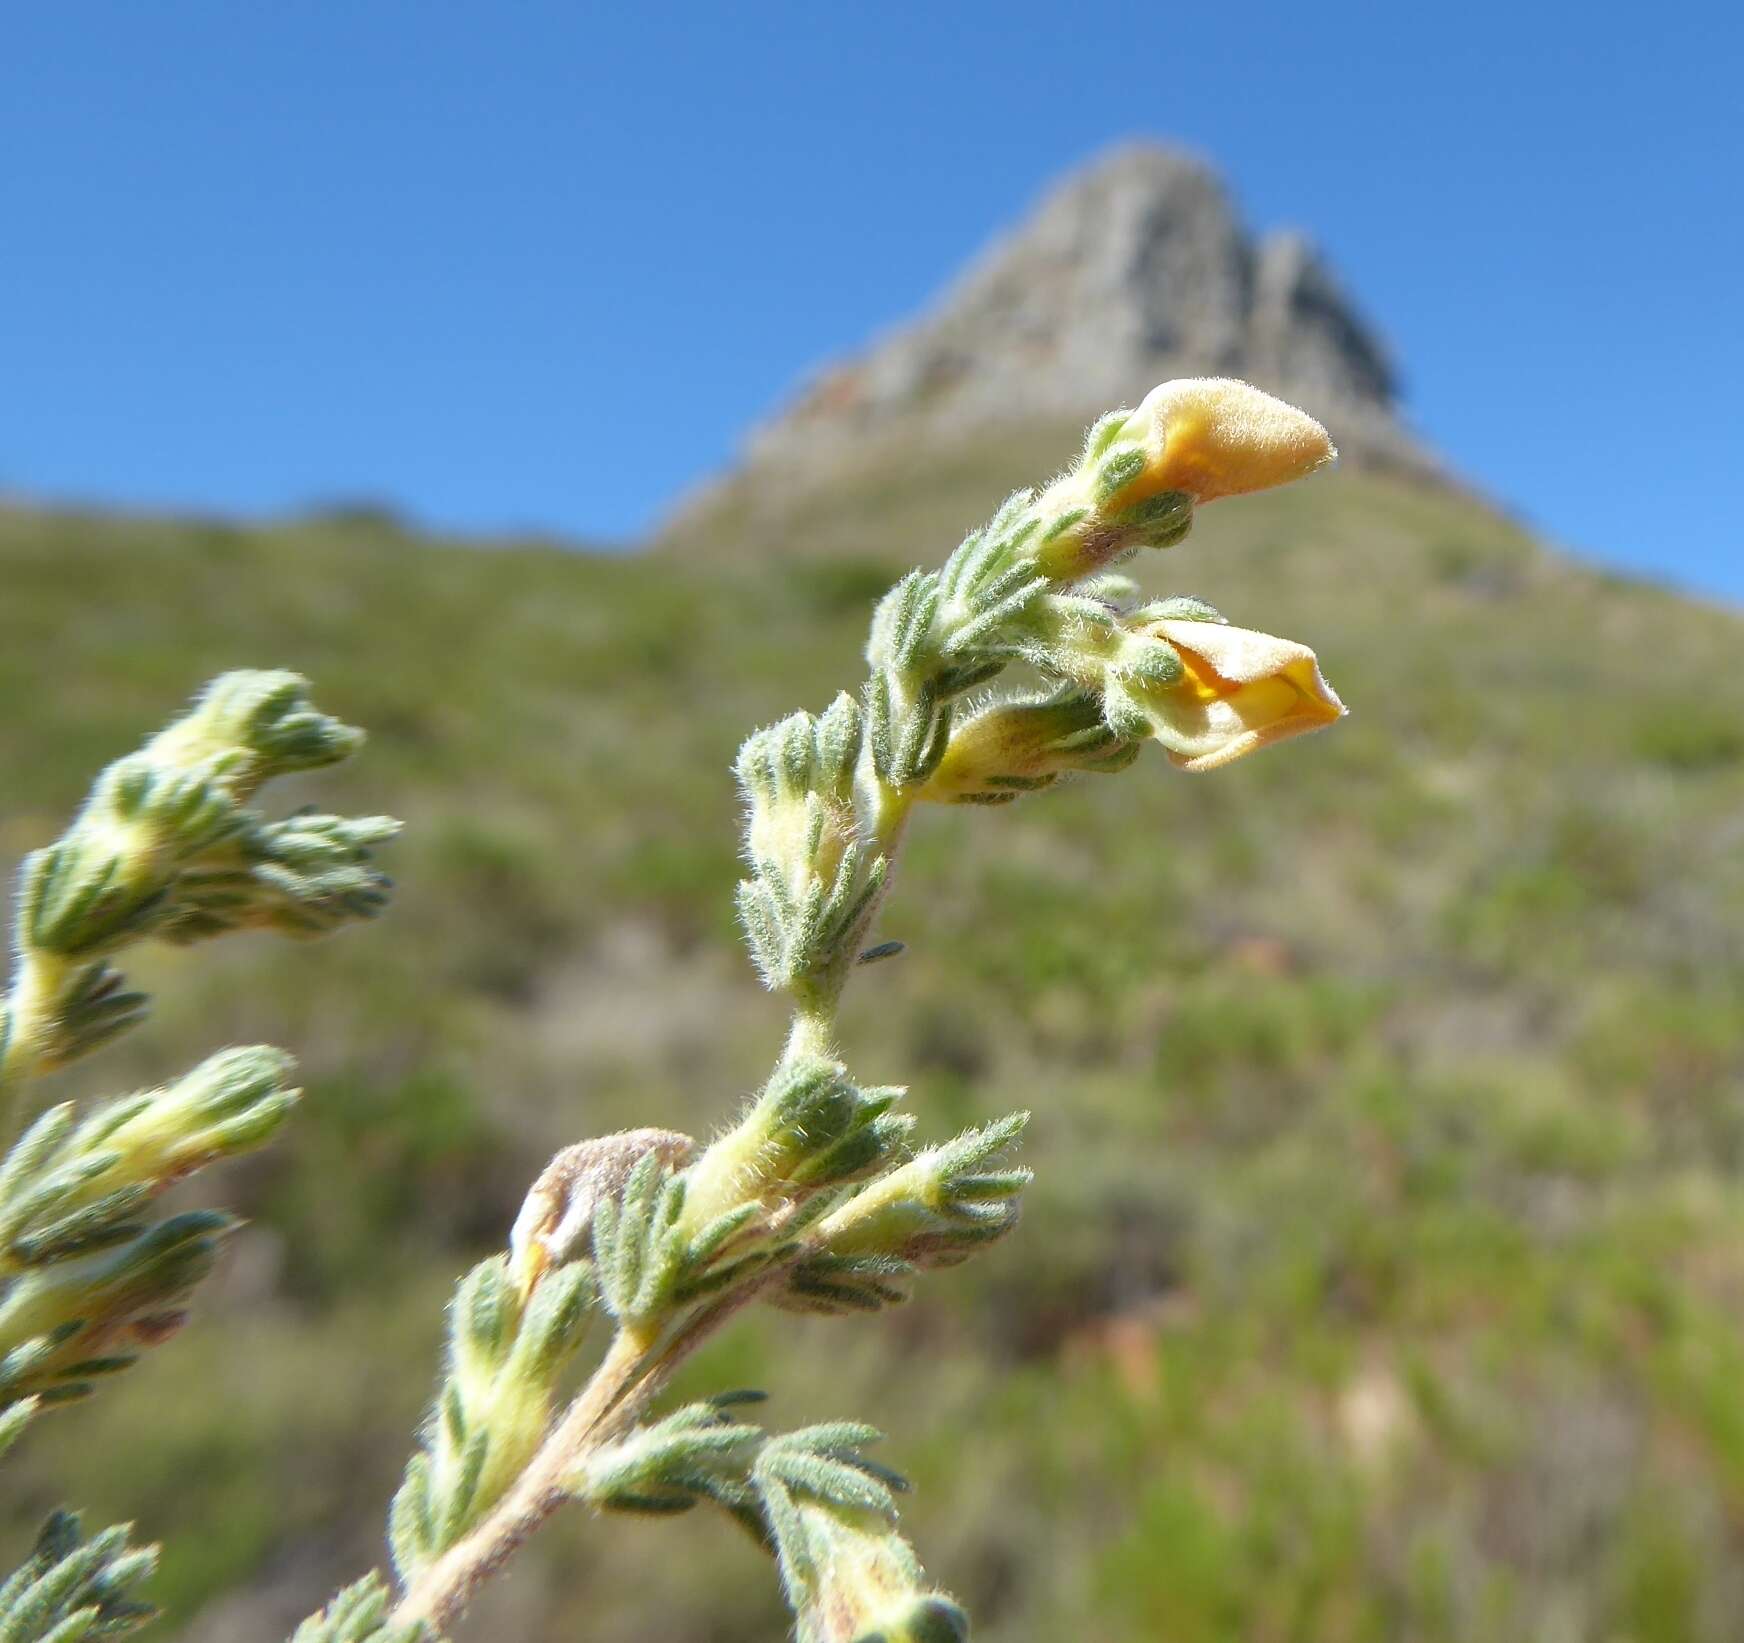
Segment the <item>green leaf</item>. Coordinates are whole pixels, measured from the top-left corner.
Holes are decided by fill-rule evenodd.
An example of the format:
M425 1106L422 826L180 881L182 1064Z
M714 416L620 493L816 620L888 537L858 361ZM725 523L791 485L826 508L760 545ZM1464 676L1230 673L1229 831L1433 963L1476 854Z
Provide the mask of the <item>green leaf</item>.
M289 1643L427 1643L437 1643L434 1635L419 1621L396 1626L389 1623L393 1599L379 1573L374 1572L337 1594L322 1611L301 1623Z
M59 1511L46 1522L30 1558L0 1586L0 1643L61 1643L92 1636L115 1637L131 1632L154 1616L154 1606L139 1600L135 1591L155 1569L158 1549L130 1547L127 1527L110 1528L82 1543L78 1516Z

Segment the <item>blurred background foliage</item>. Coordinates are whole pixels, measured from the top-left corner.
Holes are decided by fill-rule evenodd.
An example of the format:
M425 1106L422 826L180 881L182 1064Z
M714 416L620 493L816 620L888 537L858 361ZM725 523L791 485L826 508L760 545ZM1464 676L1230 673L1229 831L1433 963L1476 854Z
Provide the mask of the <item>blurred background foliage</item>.
M1209 511L1185 546L1136 566L1149 589L1205 595L1240 623L1310 642L1353 715L1333 731L1206 777L1176 776L1161 759L1009 808L921 816L881 933L910 945L849 995L845 1053L863 1080L909 1082L925 1135L1033 1105L1031 1212L1015 1239L900 1312L858 1324L749 1318L695 1365L685 1390L764 1384L780 1425L848 1413L878 1422L918 1487L906 1520L930 1569L965 1600L990 1643L1053 1635L1197 1643L1493 1643L1499 1639L1685 1643L1735 1636L1744 1595L1744 691L1736 616L1571 564L1461 494L1351 474ZM443 1300L457 1270L500 1242L526 1183L556 1146L629 1124L710 1130L764 1073L783 1027L738 948L731 912L737 821L728 763L746 731L855 679L870 599L911 562L933 563L1015 483L1037 479L1070 454L1072 431L933 457L919 449L772 515L720 506L639 556L427 539L368 509L257 527L10 509L0 513L0 850L8 862L56 834L92 776L225 667L292 667L373 740L358 762L318 782L322 804L405 817L390 918L312 949L252 938L132 965L158 999L155 1022L60 1084L104 1091L166 1077L222 1043L270 1040L298 1054L311 1095L285 1142L220 1185L250 1219L186 1334L88 1407L34 1432L9 1464L10 1542L63 1498L169 1542L159 1593L187 1639L266 1638L381 1557L381 1518L433 1382ZM723 1521L654 1529L575 1516L550 1531L477 1611L475 1637L750 1643L785 1627L770 1575Z

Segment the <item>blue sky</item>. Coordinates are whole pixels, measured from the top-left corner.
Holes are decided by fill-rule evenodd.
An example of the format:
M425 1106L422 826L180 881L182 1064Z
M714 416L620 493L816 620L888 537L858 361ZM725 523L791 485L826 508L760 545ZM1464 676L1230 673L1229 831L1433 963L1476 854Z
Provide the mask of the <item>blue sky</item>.
M261 514L337 499L383 499L437 525L624 536L645 525L682 487L729 460L738 434L815 363L912 311L1056 174L1117 139L1141 134L1190 142L1223 166L1252 225L1307 227L1396 348L1415 420L1460 468L1562 542L1615 564L1744 599L1743 115L1744 31L1735 6L1389 5L909 3L627 4L58 0L10 9L0 53L0 192L8 238L0 269L0 488L51 497Z

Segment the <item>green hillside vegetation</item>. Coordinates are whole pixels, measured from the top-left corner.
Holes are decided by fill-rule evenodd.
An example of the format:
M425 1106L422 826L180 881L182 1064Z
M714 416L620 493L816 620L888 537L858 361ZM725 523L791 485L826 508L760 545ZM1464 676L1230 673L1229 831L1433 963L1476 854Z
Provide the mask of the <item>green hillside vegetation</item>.
M1353 473L1209 511L1186 545L1135 566L1149 588L1205 595L1238 622L1309 642L1353 713L1343 725L1206 777L1175 774L1158 752L1120 784L1091 779L1000 811L921 816L880 934L910 943L849 996L845 1056L864 1080L908 1079L927 1135L1030 1105L1036 1186L1016 1237L880 1321L749 1319L702 1358L695 1385L764 1384L780 1425L853 1412L894 1433L885 1456L918 1484L905 1520L930 1570L964 1599L987 1643L1093 1636L1108 1643L1463 1643L1586 1638L1671 1643L1734 1637L1744 1593L1744 697L1736 617L1570 564L1460 496ZM16 511L0 514L0 846L9 861L55 833L92 776L224 667L295 667L372 745L320 791L324 804L405 817L389 918L314 948L248 938L131 967L160 1001L155 1021L68 1081L106 1090L168 1075L223 1042L278 1041L300 1055L311 1095L285 1143L220 1183L251 1220L184 1336L87 1407L34 1432L9 1465L9 1544L61 1498L166 1537L166 1636L263 1640L380 1558L380 1521L434 1378L442 1302L457 1270L500 1242L527 1180L560 1143L636 1123L708 1130L765 1072L783 1027L737 946L731 756L747 729L853 681L870 601L910 561L936 562L1015 482L1040 479L1071 447L1039 436L1032 447L884 460L782 509L730 495L651 555L429 542L370 515L256 529ZM551 1530L477 1609L473 1637L752 1643L786 1625L767 1571L723 1520L662 1529L578 1518Z

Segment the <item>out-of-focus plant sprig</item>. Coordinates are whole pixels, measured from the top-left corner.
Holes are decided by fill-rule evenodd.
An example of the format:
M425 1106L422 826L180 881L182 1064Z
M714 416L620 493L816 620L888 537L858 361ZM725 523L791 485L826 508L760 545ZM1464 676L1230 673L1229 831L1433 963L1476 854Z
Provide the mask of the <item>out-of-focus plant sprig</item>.
M0 1587L0 1636L7 1643L78 1643L82 1639L120 1636L135 1629L156 1615L154 1606L137 1598L137 1589L156 1567L157 1548L130 1546L128 1527L118 1525L84 1541L77 1515L63 1511L53 1514L43 1528L29 1558Z
M298 936L319 934L351 919L372 916L385 904L389 884L370 864L370 852L398 829L391 819L302 814L271 822L247 805L264 783L275 777L337 763L360 747L363 734L312 707L305 680L291 673L237 672L216 679L183 718L102 773L70 829L57 842L28 856L22 864L14 930L15 964L0 1020L0 1090L14 1107L19 1083L89 1052L142 1020L146 998L126 989L110 961L120 949L147 936L182 944L244 928L270 928Z
M917 1273L965 1260L1011 1231L1030 1172L1007 1161L1029 1117L1020 1113L918 1149L901 1087L861 1084L835 1050L838 1001L855 968L902 951L871 936L914 802L1004 804L1077 774L1120 772L1154 739L1180 768L1209 770L1266 744L1332 722L1344 711L1305 647L1233 627L1195 598L1147 600L1112 567L1135 551L1180 543L1202 503L1298 478L1333 459L1331 442L1312 418L1240 382L1174 382L1095 424L1075 465L1043 489L1017 492L936 571L911 571L876 606L862 690L752 734L733 767L747 813L739 918L760 978L792 1001L793 1021L773 1074L728 1128L704 1145L667 1130L635 1130L566 1148L535 1184L504 1251L466 1276L451 1309L447 1372L393 1511L391 1538L404 1591L393 1618L446 1630L486 1581L563 1502L667 1516L708 1500L725 1508L775 1555L803 1643L941 1643L968 1635L964 1611L930 1586L895 1526L895 1478L859 1454L871 1431L848 1422L773 1438L735 1417L736 1393L659 1418L649 1408L680 1363L739 1310L754 1303L835 1314L874 1311L907 1297ZM591 1309L613 1326L589 1377L565 1404L562 1387ZM986 690L1015 663L1041 679L1003 697Z
M213 681L181 719L102 773L66 834L23 861L15 906L13 971L0 1008L0 1137L11 1139L31 1081L97 1049L145 1018L146 996L127 989L114 960L128 946L151 938L180 945L247 928L311 937L381 910L390 888L370 857L398 828L392 820L303 813L274 821L249 806L269 779L336 763L361 746L362 733L313 708L303 679L283 672L233 672ZM277 1132L298 1100L288 1055L261 1045L221 1051L173 1083L86 1108L66 1101L36 1115L0 1159L0 1451L43 1409L76 1402L182 1327L188 1295L210 1269L234 1220L219 1211L191 1210L152 1223L152 1202L199 1169L261 1146ZM59 1513L45 1529L34 1555L0 1590L0 1643L120 1636L152 1613L131 1595L156 1557L111 1529L80 1545L76 1519Z
M398 1624L390 1618L393 1602L392 1592L379 1573L373 1572L336 1595L322 1611L304 1621L294 1633L290 1643L421 1643L429 1637L427 1629L417 1622Z

